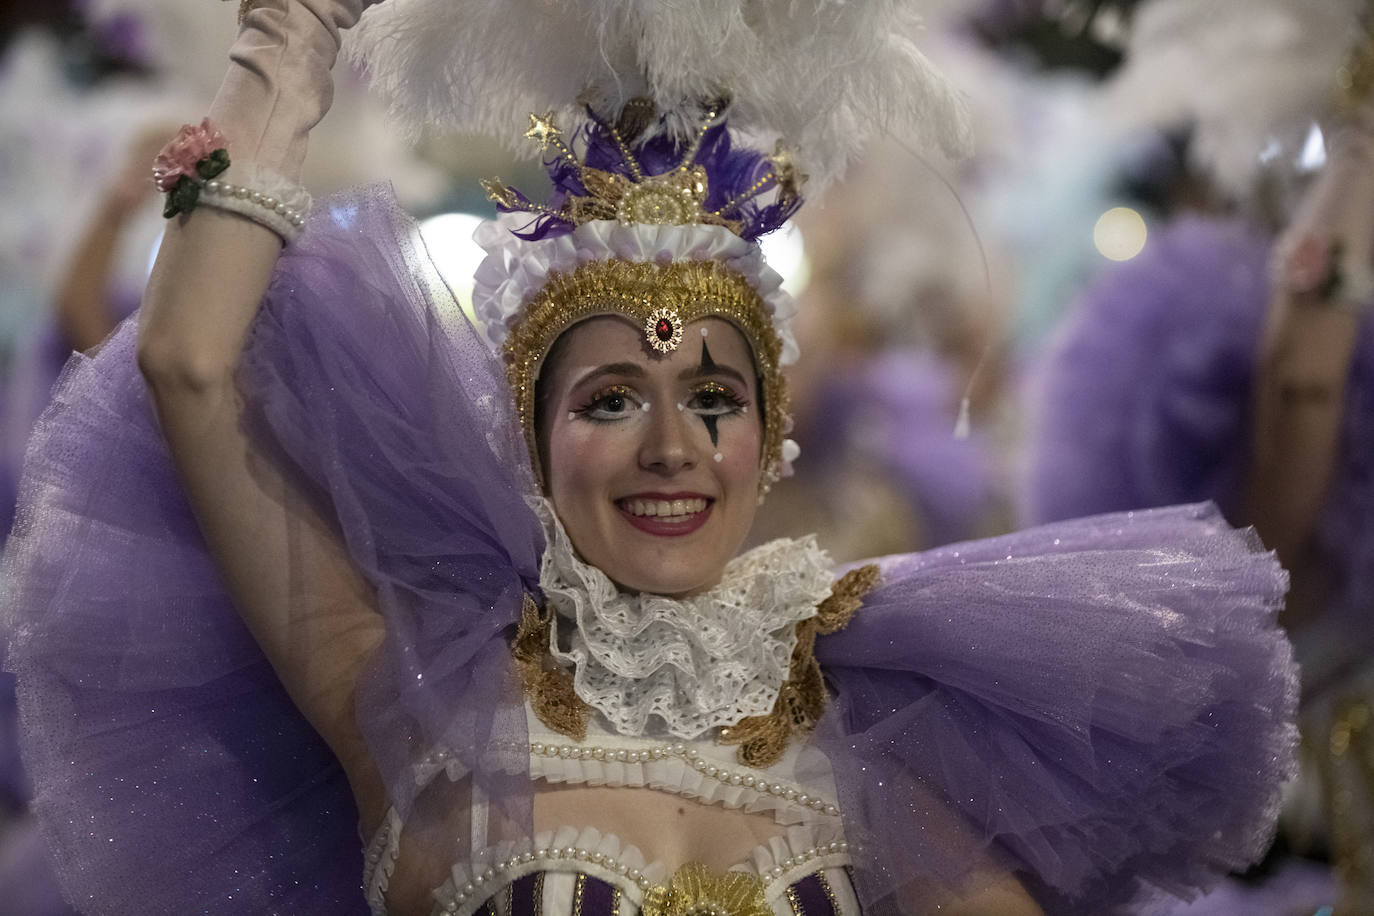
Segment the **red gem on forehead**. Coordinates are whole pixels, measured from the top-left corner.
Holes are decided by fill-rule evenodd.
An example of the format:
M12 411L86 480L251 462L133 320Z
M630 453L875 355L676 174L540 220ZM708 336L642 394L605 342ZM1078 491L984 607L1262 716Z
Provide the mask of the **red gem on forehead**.
M674 331L672 322L666 317L659 318L655 326L655 335L662 341L668 341L673 337Z

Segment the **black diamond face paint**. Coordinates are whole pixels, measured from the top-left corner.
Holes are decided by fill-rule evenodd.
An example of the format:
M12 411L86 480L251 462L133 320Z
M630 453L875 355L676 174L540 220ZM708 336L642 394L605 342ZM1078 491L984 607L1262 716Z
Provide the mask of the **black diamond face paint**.
M718 416L714 415L703 415L701 417L708 431L712 444L713 448L718 447Z
M702 344L702 351L701 356L700 369L703 374L707 374L715 371L717 367L712 358L706 341L703 337Z
M717 448L719 436L718 431L718 423L719 417L715 415L702 415L701 417L710 437L713 448ZM703 336L700 370L703 376L715 371L717 367L710 354L705 338Z

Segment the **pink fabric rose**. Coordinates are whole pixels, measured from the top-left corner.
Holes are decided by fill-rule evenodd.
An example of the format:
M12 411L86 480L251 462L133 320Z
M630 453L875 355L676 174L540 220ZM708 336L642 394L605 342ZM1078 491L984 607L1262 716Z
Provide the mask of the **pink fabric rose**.
M1301 238L1297 245L1292 248L1285 259L1284 265L1288 287L1293 293L1312 293L1318 291L1327 281L1332 267L1331 260L1331 246L1328 240L1318 235L1308 234Z
M155 183L159 190L165 192L173 190L182 174L194 178L196 174L196 164L216 150L227 147L227 143L222 133L205 117L199 126L184 125L177 134L154 159L153 174Z

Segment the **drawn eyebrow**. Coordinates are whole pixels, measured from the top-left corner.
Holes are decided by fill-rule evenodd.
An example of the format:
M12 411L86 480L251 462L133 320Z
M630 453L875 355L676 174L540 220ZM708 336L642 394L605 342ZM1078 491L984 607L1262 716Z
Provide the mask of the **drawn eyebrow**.
M636 363L628 362L606 364L592 369L575 381L573 387L580 387L589 382L608 376L617 376L633 378L643 378L646 374L644 368Z
M709 366L700 365L691 367L682 371L679 375L679 380L690 380L714 376L725 376L734 380L742 387L747 387L746 378L738 371L730 367L716 363Z

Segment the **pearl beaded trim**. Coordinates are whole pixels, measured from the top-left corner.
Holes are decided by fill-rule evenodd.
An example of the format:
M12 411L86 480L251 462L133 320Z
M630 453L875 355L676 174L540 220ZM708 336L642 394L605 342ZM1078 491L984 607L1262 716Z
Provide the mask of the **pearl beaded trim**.
M769 781L766 777L717 765L684 743L663 744L642 750L615 749L597 746L559 744L539 742L530 742L529 753L537 757L639 764L671 758L679 758L696 771L725 785L747 788L829 816L840 815L838 807L821 797L810 795L786 784Z
M364 859L363 886L368 903L373 913L386 913L385 896L399 851L399 837L402 827L402 823L395 809L391 808L367 848Z
M455 889L451 898L441 903L438 912L444 916L454 916L468 904L481 903L520 875L535 871L561 871L593 869L616 875L635 884L643 894L655 888L654 883L639 869L628 866L609 855L572 846L564 847L544 847L495 863L476 874L460 888ZM761 876L767 883L775 882L797 869L811 869L815 860L828 856L848 855L849 844L843 840L812 847L797 855L784 860Z
M237 213L274 231L289 245L301 234L312 199L304 188L267 170L248 164L244 165L234 164L222 176L203 182L199 203ZM231 176L235 181L225 180Z
M251 218L276 232L289 242L294 241L304 225L304 216L278 199L247 188L211 179L203 186L201 203L234 211ZM226 205L232 201L240 202L237 206Z

